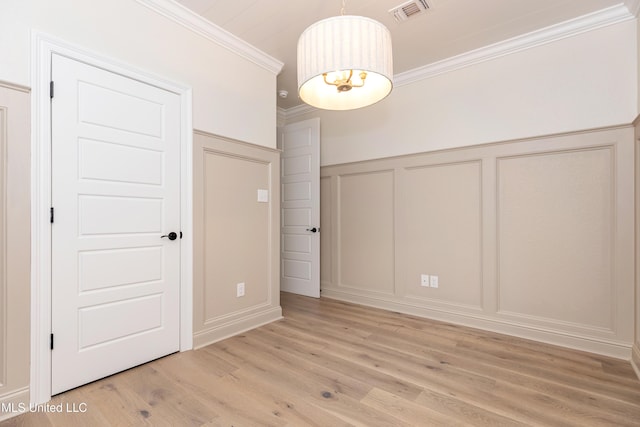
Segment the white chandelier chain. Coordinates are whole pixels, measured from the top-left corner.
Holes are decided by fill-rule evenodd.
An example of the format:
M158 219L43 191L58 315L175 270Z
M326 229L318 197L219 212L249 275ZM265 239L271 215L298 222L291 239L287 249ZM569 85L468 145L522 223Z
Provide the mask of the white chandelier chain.
M345 15L346 5L346 0L342 0L342 2L341 15L343 16Z

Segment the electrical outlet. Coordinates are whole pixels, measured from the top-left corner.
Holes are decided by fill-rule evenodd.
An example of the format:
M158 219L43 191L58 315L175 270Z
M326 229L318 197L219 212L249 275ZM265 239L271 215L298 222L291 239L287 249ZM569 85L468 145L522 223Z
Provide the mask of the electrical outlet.
M431 275L430 277L429 275L429 286L432 288L438 288L438 276Z
M421 277L421 286L424 287L429 287L429 275L425 274L422 274Z
M245 294L245 283L243 282L237 284L237 297L243 297Z

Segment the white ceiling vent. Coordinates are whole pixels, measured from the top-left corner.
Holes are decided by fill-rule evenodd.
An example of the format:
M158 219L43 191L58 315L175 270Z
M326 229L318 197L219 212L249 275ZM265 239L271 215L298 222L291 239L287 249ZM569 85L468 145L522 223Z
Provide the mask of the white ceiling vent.
M389 10L389 13L392 14L396 21L401 22L420 15L426 12L430 7L427 0L411 0Z

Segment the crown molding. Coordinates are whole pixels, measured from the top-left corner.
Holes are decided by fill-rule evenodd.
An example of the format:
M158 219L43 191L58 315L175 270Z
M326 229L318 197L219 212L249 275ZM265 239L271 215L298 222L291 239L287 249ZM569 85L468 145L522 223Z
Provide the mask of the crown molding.
M394 86L399 87L442 74L548 43L602 27L635 18L640 14L640 0L624 0L624 3L548 27L462 54L394 75ZM200 35L277 75L282 69L284 64L229 32L214 24L173 0L135 0L140 4ZM278 123L282 120L287 121L315 110L313 107L303 104L286 109L278 108Z
M283 63L260 50L229 32L216 25L182 5L172 0L135 0L140 4L200 35L208 39L275 74L279 74L283 67Z
M318 109L307 104L303 104L285 109L278 108L278 116L284 118L285 125L288 121L292 119L314 111L317 111Z
M548 27L474 50L462 54L394 75L394 87L399 87L410 84L442 74L531 48L566 38L603 27L635 18L640 11L640 0L626 0L623 3ZM313 107L304 104L284 110L285 121L314 110Z
M627 4L621 3L617 5L551 26L468 52L440 61L394 75L394 86L399 87L442 74L531 48L559 40L606 26L633 19L634 15L630 12L631 4L635 3L637 10L640 0L626 0Z
M637 17L640 13L640 0L624 0L624 2L628 10L633 16Z

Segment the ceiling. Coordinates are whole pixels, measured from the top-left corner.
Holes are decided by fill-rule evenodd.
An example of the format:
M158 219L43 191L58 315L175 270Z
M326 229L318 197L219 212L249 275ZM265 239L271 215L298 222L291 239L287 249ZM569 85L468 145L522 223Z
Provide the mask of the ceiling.
M555 24L622 3L620 0L428 0L430 10L401 23L397 23L389 11L407 0L346 0L346 14L364 16L380 21L390 30L393 42L394 74L400 73ZM278 98L278 106L286 109L302 104L297 95L296 56L297 41L304 29L315 21L340 14L343 0L176 0L186 7L284 63L284 67L277 80L278 90L286 90L290 94L286 99Z

